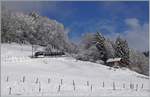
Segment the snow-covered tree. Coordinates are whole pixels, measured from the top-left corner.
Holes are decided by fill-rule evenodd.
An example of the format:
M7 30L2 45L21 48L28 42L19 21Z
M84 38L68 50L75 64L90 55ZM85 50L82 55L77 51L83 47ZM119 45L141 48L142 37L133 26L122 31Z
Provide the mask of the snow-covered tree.
M115 42L115 57L119 57L122 58L123 62L122 64L119 65L125 66L125 67L129 65L129 49L127 41L122 39L123 38L118 37Z
M130 53L129 57L130 61L132 64L130 66L131 70L133 70L137 72L142 74L149 75L149 59L147 57L146 58L144 54L138 51L131 49L130 48Z
M78 54L77 58L83 60L87 60L88 62L88 60L92 61L103 60L106 64L106 60L109 58L110 58L114 56L114 50L112 46L112 42L111 41L107 39L99 33L86 33L82 38L82 40L80 46L81 47L79 52L79 56Z
M115 50L113 46L114 45L113 41L109 40L111 39L106 39L105 43L106 53L107 51L107 56L108 58L112 58L115 57Z
M78 53L76 57L76 58L81 60L88 61L96 62L96 60L100 60L100 54L97 48L96 47L96 42L95 44L96 37L95 33L86 33L85 35L84 33L84 37L83 35L80 45L79 43L79 48L80 48Z
M2 42L13 42L30 44L35 45L47 46L47 48L51 46L50 45L52 46L56 49L67 52L75 52L76 48L75 44L71 43L68 38L68 33L66 33L66 30L62 24L55 20L52 20L46 17L41 16L35 12L32 12L28 14L26 14L19 12L11 12L11 13L7 10L2 10Z
M105 63L105 65L108 58L108 53L106 47L106 41L105 37L101 35L101 34L97 32L95 42L96 42L96 46L99 51L98 53L100 53L100 59L104 61Z

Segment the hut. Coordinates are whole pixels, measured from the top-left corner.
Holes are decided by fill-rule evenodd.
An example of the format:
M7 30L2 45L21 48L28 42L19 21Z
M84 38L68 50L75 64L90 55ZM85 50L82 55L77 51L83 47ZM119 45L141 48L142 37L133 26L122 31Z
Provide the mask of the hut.
M65 53L61 51L53 52L40 51L36 52L35 52L34 56L35 58L49 56L60 56L65 55Z
M122 61L122 59L120 58L111 58L106 61L107 65L113 67L118 68L119 66Z

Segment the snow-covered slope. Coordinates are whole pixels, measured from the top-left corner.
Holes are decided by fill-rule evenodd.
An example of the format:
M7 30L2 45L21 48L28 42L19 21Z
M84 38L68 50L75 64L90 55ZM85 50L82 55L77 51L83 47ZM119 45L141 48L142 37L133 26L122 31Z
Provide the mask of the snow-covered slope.
M76 60L70 57L58 57L40 58L32 59L29 57L32 53L31 50L31 46L27 45L19 46L21 45L15 44L2 44L1 47L1 72L2 76L1 83L2 81L1 91L2 95L42 95L46 96L47 95L72 95L72 96L76 95L80 96L82 95L99 96L103 96L112 95L117 96L121 95L121 96L125 95L125 96L129 95L129 96L133 95L142 96L149 96L150 89L149 86L149 78L143 75L141 75L127 69L121 70L123 69L117 69L115 70L103 65L94 63ZM132 90L130 86L130 84L134 86Z

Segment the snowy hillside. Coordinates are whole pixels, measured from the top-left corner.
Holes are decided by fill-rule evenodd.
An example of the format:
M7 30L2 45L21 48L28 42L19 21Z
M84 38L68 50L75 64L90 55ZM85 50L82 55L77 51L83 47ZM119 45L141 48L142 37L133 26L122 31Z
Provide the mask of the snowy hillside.
M135 95L140 96L149 96L150 91L149 84L149 79L147 76L141 75L135 72L131 71L127 69L110 69L109 67L99 64L83 61L76 60L70 57L60 57L38 58L32 59L29 57L31 54L31 46L27 45L19 46L21 45L15 44L2 44L1 49L1 70L2 74L1 85L1 94L4 95L44 95L42 96L51 95L70 95L74 96L75 95L79 96L83 95L92 96L107 96L111 95L116 96L122 95L129 96Z

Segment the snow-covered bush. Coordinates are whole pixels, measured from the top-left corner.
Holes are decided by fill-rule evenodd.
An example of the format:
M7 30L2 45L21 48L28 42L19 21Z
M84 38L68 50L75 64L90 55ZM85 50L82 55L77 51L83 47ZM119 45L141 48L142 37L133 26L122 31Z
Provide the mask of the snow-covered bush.
M130 57L129 55L130 59L129 57L131 64L131 66L130 64L131 69L137 72L142 74L149 75L149 59L148 58L144 56L144 54L138 51L137 51L130 49Z
M95 61L100 59L100 53L97 52L99 52L96 47L97 46L92 46L86 50L81 51L83 50L79 51L79 53L77 57L76 56L77 59L86 61L97 62Z
M97 60L96 63L100 64L104 64L104 61L100 60Z

